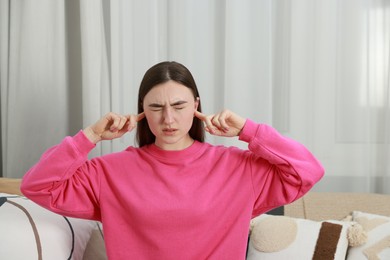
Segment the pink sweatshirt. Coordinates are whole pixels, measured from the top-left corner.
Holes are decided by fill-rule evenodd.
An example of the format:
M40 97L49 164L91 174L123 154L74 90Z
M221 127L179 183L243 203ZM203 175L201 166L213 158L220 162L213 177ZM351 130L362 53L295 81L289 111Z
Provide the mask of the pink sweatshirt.
M207 143L196 142L185 150L177 151L164 151L153 145L138 148L130 147L123 151L88 160L87 155L95 147L81 131L73 137L67 137L58 145L45 152L38 163L29 170L23 179L21 189L25 196L48 209L63 215L102 221L107 252L109 259L235 259L245 259L250 219L273 208L292 202L305 194L323 175L324 170L321 165L305 147L297 142L282 136L271 127L248 120L238 139L249 143L249 150L241 150L235 147L213 146Z

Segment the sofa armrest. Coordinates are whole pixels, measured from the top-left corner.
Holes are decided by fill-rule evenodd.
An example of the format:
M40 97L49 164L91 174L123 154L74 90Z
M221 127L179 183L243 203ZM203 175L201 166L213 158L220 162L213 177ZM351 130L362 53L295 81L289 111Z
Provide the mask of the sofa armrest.
M20 190L21 179L3 178L4 177L0 178L0 192L3 193L14 194L18 195L22 195L22 194Z

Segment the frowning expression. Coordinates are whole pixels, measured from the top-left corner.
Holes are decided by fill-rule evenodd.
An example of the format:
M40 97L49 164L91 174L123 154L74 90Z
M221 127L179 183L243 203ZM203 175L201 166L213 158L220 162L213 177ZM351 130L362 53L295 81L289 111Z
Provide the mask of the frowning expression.
M144 98L143 107L149 127L156 138L155 144L159 147L166 150L180 150L189 146L193 143L193 139L189 135L189 131L193 123L194 113L197 109L199 101L194 96L190 88L174 81L169 81L165 83L157 85L148 92Z

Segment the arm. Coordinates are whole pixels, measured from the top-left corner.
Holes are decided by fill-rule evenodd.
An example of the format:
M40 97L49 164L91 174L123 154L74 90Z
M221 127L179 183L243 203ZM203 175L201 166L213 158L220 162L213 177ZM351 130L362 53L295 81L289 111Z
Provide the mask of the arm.
M99 200L100 175L103 170L97 160L89 161L87 157L89 152L94 148L96 143L102 140L109 140L120 137L127 132L132 130L135 126L137 121L142 119L144 114L136 116L137 115L121 116L110 112L94 124L81 131L73 137L67 137L59 144L53 147L43 154L39 161L26 173L22 180L21 189L24 195L44 207L52 211L62 214L70 216L92 219L100 219Z
M280 134L273 128L264 124L256 124L250 120L246 120L227 109L217 114L207 116L196 111L194 115L201 119L205 124L206 130L211 134L228 137L239 136L239 139L248 143L248 147L251 152L248 161L249 168L252 175L253 190L256 201L254 207L254 215L264 212L275 207L290 203L304 195L307 192L321 179L324 173L324 169L318 160L301 144Z
M81 131L73 137L67 137L59 144L51 148L44 153L39 160L25 175L22 180L21 186L21 190L24 195L38 204L50 210L65 215L93 219L99 219L98 204L98 195L99 180L96 168L90 166L87 158L89 151L93 149L95 145L91 143L84 133Z
M270 209L293 202L301 197L309 191L324 175L324 170L321 164L306 147L296 141L281 135L273 128L264 124L256 124L248 119L238 139L248 142L248 147L252 153L252 176L254 193L256 198L255 209L254 215L257 215ZM259 162L264 159L269 164L265 176L259 174L261 166Z

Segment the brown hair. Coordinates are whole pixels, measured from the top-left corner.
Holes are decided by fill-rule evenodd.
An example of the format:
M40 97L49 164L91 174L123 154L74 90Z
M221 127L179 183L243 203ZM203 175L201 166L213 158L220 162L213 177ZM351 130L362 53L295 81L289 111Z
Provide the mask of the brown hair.
M138 114L143 112L143 100L147 93L155 86L171 80L181 84L187 87L192 91L195 100L200 96L194 79L190 71L182 64L172 61L166 61L156 64L147 70L141 82L138 97ZM145 118L138 122L136 133L136 141L140 147L150 144L155 143L155 136L151 131L147 122L146 118ZM205 133L202 121L196 117L194 117L193 124L189 131L189 135L195 140L202 142L204 142ZM199 99L198 111L201 112L201 105Z

